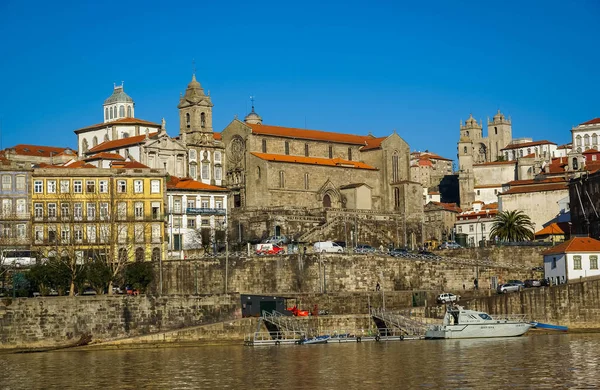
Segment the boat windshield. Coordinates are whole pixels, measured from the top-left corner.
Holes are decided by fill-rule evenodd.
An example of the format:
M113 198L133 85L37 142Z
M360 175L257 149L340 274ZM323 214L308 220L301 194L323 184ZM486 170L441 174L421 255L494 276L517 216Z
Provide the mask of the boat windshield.
M479 316L484 320L492 320L492 319L488 314L484 313L480 313Z

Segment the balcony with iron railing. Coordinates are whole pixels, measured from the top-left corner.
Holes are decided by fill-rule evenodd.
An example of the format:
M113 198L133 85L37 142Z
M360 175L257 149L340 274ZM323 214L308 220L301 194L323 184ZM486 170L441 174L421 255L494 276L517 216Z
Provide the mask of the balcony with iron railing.
M186 214L191 215L225 215L226 213L226 209L222 208L187 208L186 210Z

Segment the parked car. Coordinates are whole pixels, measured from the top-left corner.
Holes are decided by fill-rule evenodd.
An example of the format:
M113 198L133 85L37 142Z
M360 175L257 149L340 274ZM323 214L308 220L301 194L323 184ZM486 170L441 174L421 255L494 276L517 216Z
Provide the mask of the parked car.
M270 255L285 254L285 251L283 247L277 245L269 244L258 244L257 247L256 254L259 255Z
M124 289L118 286L114 286L113 284L112 289L112 293L115 294L124 294Z
M519 280L508 280L508 282L506 283L516 284L520 286L522 290L525 286L525 285L523 281Z
M437 303L441 303L440 304L444 303L453 302L457 302L460 300L460 296L450 293L443 293L439 295L438 295L436 299Z
M524 281L524 287L527 288L537 287L541 287L542 285L541 281L537 279L528 279Z
M342 247L331 241L326 241L322 242L316 242L313 247L313 251L316 253L339 253L343 252L344 249Z
M97 295L97 292L91 287L87 287L82 291L81 295Z
M372 246L364 244L359 244L354 248L354 252L357 253L373 253L375 252L375 248L372 247Z
M404 256L408 254L408 250L404 248L395 248L389 251L389 255L393 256L394 257L400 257Z
M139 291L131 286L126 286L125 288L127 296L128 295L135 296L139 295Z
M504 283L506 284L502 284L497 287L497 293L502 294L510 292L516 292L521 291L523 287L521 285L512 283Z
M273 236L268 238L263 242L265 243L269 243L281 246L281 245L290 243L289 242L289 240L286 236L280 235L282 236Z
M346 242L344 241L332 241L336 244L345 249L346 247Z
M462 248L462 246L455 242L450 241L446 241L440 245L439 249L458 249Z

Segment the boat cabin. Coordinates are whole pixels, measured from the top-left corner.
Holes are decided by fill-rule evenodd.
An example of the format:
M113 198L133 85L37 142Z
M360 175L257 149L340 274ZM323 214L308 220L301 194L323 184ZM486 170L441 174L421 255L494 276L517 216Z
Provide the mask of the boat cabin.
M456 305L448 308L446 314L444 318L443 325L454 325L479 324L494 320L491 316L486 313L472 310L466 310L461 306Z

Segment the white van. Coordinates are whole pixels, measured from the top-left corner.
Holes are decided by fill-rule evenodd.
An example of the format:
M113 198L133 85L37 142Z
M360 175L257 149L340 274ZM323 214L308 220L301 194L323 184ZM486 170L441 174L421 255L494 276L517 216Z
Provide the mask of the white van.
M326 241L324 242L318 242L314 244L313 251L316 253L339 253L343 252L344 248L335 243L331 241Z

